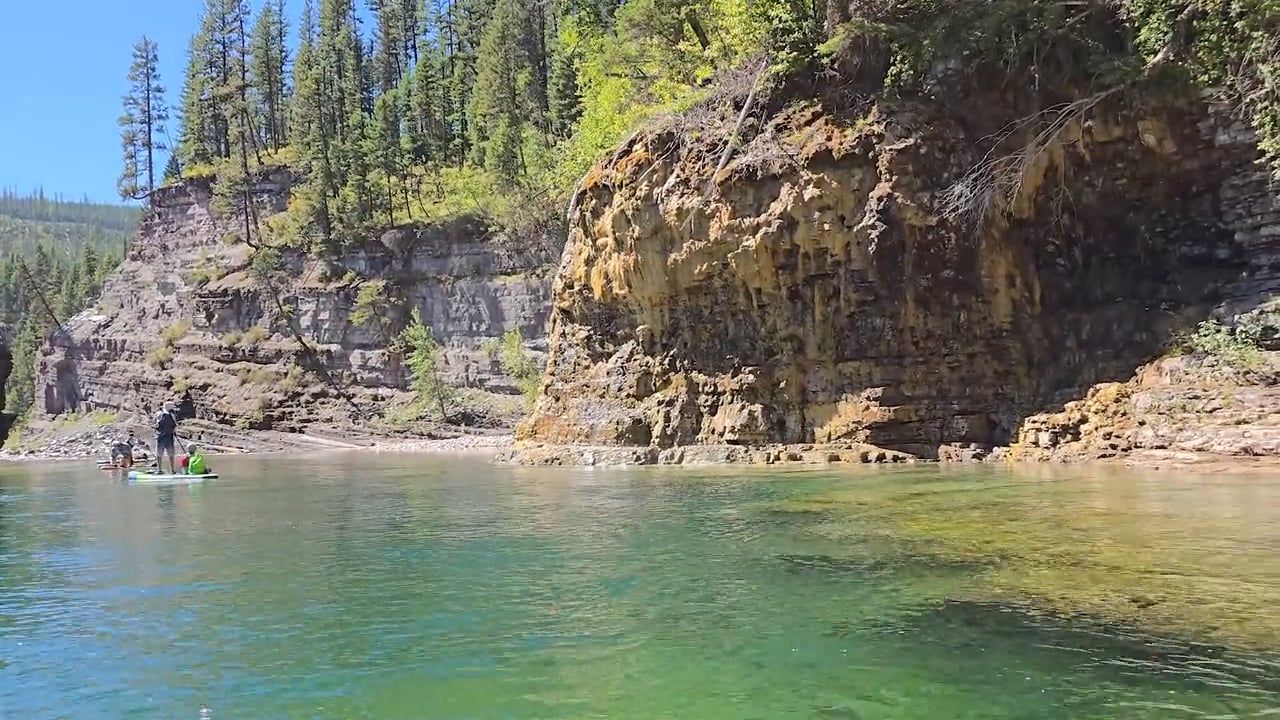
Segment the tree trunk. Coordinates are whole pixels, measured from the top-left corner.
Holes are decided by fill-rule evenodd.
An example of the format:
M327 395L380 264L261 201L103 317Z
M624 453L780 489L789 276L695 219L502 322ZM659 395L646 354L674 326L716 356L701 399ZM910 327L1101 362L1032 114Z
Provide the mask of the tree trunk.
M153 69L148 59L145 75L145 111L144 115L145 133L144 141L145 145L147 172L147 183L146 192L149 196L155 187L153 154L154 140L154 124L152 112L153 94L151 80Z
M704 51L710 48L710 42L707 34L696 15L694 10L691 8L685 12L685 19L691 30L694 34L701 47Z
M828 37L832 37L839 26L847 22L851 19L850 7L850 0L827 0L825 11L825 32Z

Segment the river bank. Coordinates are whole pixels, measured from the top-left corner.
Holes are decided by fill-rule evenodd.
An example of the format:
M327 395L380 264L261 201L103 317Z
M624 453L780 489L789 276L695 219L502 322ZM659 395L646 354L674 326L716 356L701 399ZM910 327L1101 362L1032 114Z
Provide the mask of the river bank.
M866 444L843 443L760 446L712 445L667 448L639 447L572 446L519 442L506 429L466 432L453 431L440 437L398 436L333 429L304 434L231 429L207 423L190 422L181 438L186 443L196 443L212 454L262 454L334 450L382 453L490 454L498 464L552 467L705 466L764 466L823 467L884 464L1005 465L1060 467L1079 466L1126 467L1158 471L1187 470L1199 473L1280 473L1280 455L1240 455L1167 449L1136 449L1121 453L1032 454L1015 448L971 445L945 446L936 461ZM143 423L99 414L51 421L24 430L24 436L0 451L0 462L34 462L101 458L107 455L110 447L133 431L146 445L152 442L150 430Z
M430 436L398 436L385 432L371 432L349 427L320 427L301 433L234 428L202 421L183 422L179 437L182 444L198 444L208 453L229 455L341 450L345 451L447 453L499 452L512 446L512 436L503 429L442 429ZM125 439L131 431L149 448L154 442L150 424L135 417L100 412L41 421L26 427L0 451L0 462L33 462L98 458L106 456L112 445Z

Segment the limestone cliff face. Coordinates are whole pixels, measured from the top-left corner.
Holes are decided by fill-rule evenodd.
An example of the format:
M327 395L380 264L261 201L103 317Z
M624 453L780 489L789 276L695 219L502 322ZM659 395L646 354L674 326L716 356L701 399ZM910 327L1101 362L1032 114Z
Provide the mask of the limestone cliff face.
M555 285L547 376L535 411L519 430L520 440L533 443L667 447L707 444L862 442L934 458L941 446L957 443L1006 444L1023 417L1077 396L1098 382L1129 379L1136 367L1160 354L1173 331L1203 318L1215 305L1247 311L1279 288L1280 222L1250 137L1225 116L1201 105L1154 108L1112 102L1070 122L1049 146L1025 163L1009 213L983 225L943 214L944 192L984 158L984 139L1028 111L1026 104L996 95L867 104L855 111L833 98L798 103L775 115L712 183L715 156L694 151L672 132L638 135L583 181Z
M390 331L353 325L350 315L361 283L384 282L392 325L414 307L445 347L443 370L449 382L481 392L515 394L514 384L480 346L513 328L520 329L534 355L541 355L549 311L550 279L561 248L556 238L510 238L494 233L476 219L396 230L323 262L297 253L285 253L283 279L273 290L251 272L252 247L226 239L233 225L209 213L210 187L196 182L161 190L123 265L107 282L98 303L68 321L69 342L47 345L38 366L37 411L48 414L87 408L149 412L166 399L186 396L189 412L202 419L249 428L301 430L316 424L343 425L358 414L341 394L350 395L363 410L373 410L407 385L406 374L388 345ZM254 194L263 216L286 207L292 178L283 172L258 180ZM313 352L303 351L298 334Z

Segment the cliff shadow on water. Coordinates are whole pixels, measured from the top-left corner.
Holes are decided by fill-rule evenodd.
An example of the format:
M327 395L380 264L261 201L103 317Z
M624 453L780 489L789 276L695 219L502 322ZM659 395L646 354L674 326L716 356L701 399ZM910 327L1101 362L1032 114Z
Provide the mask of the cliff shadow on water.
M535 411L518 432L526 444L678 447L862 442L936 459L950 448L1010 445L1028 417L1077 407L1101 383L1127 383L1142 367L1175 349L1177 338L1212 316L1226 323L1263 310L1279 288L1277 233L1280 211L1252 133L1226 110L1186 94L1114 90L1090 93L1066 81L1055 91L1026 74L987 66L940 71L926 93L882 93L855 73L784 83L740 126L735 113L700 108L631 139L583 180L571 209L568 245L555 282L547 382ZM1077 440L1089 420L1087 408L1053 433L1053 443ZM1250 381L1274 394L1276 374L1269 355ZM1185 364L1154 373L1167 384L1202 369ZM1112 452L1140 447L1141 436L1099 439ZM740 147L728 163L717 163L721 150L740 131ZM1257 440L1230 449L1258 452Z

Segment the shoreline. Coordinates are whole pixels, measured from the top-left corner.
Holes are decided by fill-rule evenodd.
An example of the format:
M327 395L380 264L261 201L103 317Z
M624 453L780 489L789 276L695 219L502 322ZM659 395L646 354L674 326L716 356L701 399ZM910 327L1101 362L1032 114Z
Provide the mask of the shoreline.
M942 453L936 460L869 445L852 443L751 446L721 445L681 446L671 448L545 444L517 442L502 450L495 459L496 463L521 466L607 467L672 466L712 467L752 466L803 467L819 468L863 465L914 464L966 467L1058 468L1091 467L1153 471L1193 471L1199 473L1280 473L1280 455L1227 455L1199 452L1159 450L1138 450L1101 457L1088 453L1050 458L1022 454L1009 447L981 448L961 448L959 452Z
M628 446L564 445L517 441L511 431L466 433L444 438L394 437L352 433L339 439L318 434L251 431L237 433L233 448L197 436L196 441L214 456L289 454L295 452L334 452L489 455L495 464L552 467L623 467L656 466L726 467L736 466L825 468L862 465L919 464L954 466L1049 467L1097 467L1157 471L1188 471L1200 473L1280 473L1280 455L1224 455L1201 452L1139 449L1104 457L1083 453L1052 457L1024 454L1017 448L978 446L945 448L937 460L870 445L855 443L816 443L756 446L742 445L706 445L665 448ZM76 424L59 432L52 428L30 440L41 445L21 452L0 451L0 463L8 464L99 459L105 456L111 443L131 427L125 420L88 427ZM229 429L215 426L194 431L212 434L227 433Z
M448 438L430 439L420 438L399 440L382 438L370 440L368 444L342 446L336 445L253 450L230 452L211 451L208 456L219 457L286 455L301 452L405 453L436 454L498 454L510 447L514 440L512 434L498 435L471 435ZM53 452L31 451L24 453L0 452L0 464L21 464L51 462L96 460L106 455L105 443L100 452ZM214 447L206 443L201 444L206 447Z

